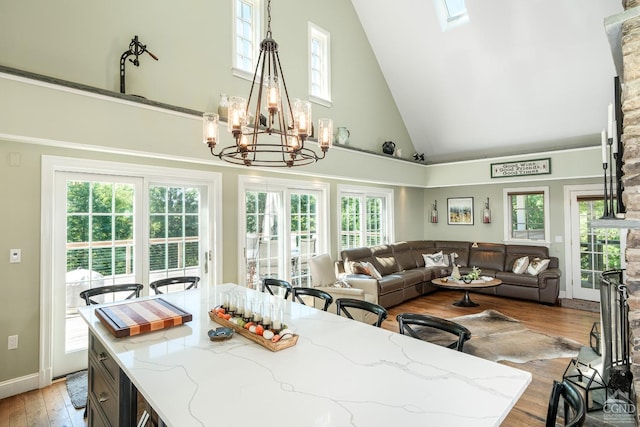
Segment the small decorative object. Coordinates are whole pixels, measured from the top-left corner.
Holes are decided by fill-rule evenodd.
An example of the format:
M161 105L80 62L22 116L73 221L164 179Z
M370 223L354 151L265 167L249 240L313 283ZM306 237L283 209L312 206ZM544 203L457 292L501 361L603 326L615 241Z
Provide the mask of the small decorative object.
M489 199L488 196L484 206L483 213L483 223L488 224L492 223L491 222L491 212L489 206Z
M394 153L396 157L402 157L402 150L401 148L397 148Z
M211 341L220 341L230 339L233 335L234 332L233 329L226 327L217 327L219 328L209 330L208 335Z
M159 58L149 51L148 51L146 46L139 42L137 34L130 42L129 49L122 54L120 60L120 93L125 93L125 62L127 58L131 55L135 55L135 59L129 59L130 62L134 64L134 66L138 67L140 63L138 57L144 53L148 53L156 62Z
M465 275L464 279L465 278L469 280L469 283L474 280L478 280L480 277L481 273L481 269L475 266L472 269L472 271Z
M338 127L336 135L336 141L338 144L347 145L349 144L350 132L346 127Z
M395 150L395 143L391 141L385 141L382 145L382 150L384 154L393 155Z
M229 104L228 95L224 93L220 95L220 100L217 109L219 117L226 119L228 116L228 112Z
M460 198L447 198L448 208L448 225L474 225L473 197L462 197Z
M424 162L425 161L425 157L424 153L420 154L416 152L416 153L413 154L413 159L416 161Z
M453 266L453 271L452 269L451 277L456 280L460 280L461 279L461 275L459 269L459 264L458 266L457 264Z
M437 201L438 200L435 200L432 206L431 213L430 222L433 223L437 223L438 221Z

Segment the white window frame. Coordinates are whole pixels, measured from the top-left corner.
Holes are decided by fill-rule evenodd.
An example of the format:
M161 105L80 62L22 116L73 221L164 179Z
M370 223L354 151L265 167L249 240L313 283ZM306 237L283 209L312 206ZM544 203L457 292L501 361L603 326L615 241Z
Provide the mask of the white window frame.
M362 228L361 233L361 242L366 245L366 224L364 216L366 213L366 199L370 197L385 198L386 235L382 239L382 243L387 244L395 241L394 214L394 190L376 187L342 185L338 185L337 198L336 204L337 216L336 242L338 255L343 249L341 246L341 232L342 216L341 201L343 197L361 197L364 201L364 205L360 211Z
M310 101L328 107L332 107L331 84L331 62L330 39L330 33L315 24L308 22L308 88ZM313 91L312 77L313 51L312 47L314 39L318 41L320 45L320 53L319 57L320 61L320 78L321 89L319 94L314 94Z
M252 81L259 55L261 38L261 32L263 12L263 0L234 0L232 7L232 67L233 75L244 79ZM246 70L240 67L237 52L237 38L236 38L238 22L237 9L237 5L239 2L248 4L252 7L251 26L252 58L250 70Z
M503 189L503 198L504 238L504 244L520 244L550 247L550 214L549 191L549 186L541 186L539 187L512 187ZM522 239L516 239L512 238L511 229L511 205L510 194L514 193L543 193L544 209L544 240Z
M330 187L328 183L299 181L286 179L241 175L238 179L238 212L239 216L238 227L238 234L240 242L246 242L246 217L245 192L250 191L282 192L282 220L278 223L281 228L279 234L283 236L283 242L282 253L287 254L291 252L290 243L291 224L290 207L290 193L295 192L302 192L307 191L319 193L316 225L317 229L317 240L316 253L323 253L328 252L329 240L329 201ZM237 258L238 283L247 286L244 258L246 249L244 243L240 243L238 247ZM290 270L282 273L285 280L289 280Z

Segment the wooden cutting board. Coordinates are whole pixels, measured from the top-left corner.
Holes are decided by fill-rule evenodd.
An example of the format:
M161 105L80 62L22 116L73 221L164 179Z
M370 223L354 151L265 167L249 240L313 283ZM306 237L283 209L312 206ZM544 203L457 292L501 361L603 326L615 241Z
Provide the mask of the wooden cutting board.
M144 333L159 330L178 325L188 322L192 320L192 315L161 298L157 298L126 303L96 308L95 312L100 321L107 327L116 338L138 335Z

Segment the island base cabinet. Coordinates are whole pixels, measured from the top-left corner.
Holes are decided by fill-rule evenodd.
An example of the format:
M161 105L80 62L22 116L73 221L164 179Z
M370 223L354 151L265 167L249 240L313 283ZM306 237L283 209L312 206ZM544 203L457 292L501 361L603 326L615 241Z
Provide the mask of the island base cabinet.
M136 425L137 391L125 373L114 363L117 372L114 376L113 364L108 363L112 360L111 356L93 334L90 334L89 343L88 384L87 421L89 427L127 427Z

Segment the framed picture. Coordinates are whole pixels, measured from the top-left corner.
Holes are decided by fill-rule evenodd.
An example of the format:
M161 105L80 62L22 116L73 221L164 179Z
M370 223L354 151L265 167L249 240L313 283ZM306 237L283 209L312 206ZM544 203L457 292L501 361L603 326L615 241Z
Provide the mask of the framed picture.
M447 200L448 224L453 225L474 225L473 197L463 197L461 198L448 198Z

